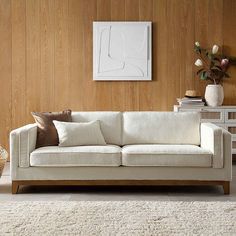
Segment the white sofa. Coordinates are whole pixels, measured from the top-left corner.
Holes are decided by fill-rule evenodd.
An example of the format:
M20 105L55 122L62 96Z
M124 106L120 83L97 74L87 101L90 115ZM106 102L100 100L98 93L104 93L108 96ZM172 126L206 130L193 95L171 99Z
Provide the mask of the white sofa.
M100 121L101 130L107 144L106 146L86 146L66 147L52 146L35 149L37 133L37 124L30 124L12 131L10 136L11 175L12 179L12 193L16 193L20 185L222 185L225 194L229 194L230 183L232 175L231 136L229 132L210 123L200 123L200 114L192 112L177 113L173 112L72 112L72 122L86 122L96 120Z

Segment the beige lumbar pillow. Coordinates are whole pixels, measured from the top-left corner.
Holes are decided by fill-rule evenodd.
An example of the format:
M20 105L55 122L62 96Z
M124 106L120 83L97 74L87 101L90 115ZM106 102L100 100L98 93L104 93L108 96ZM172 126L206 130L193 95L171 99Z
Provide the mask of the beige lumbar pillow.
M103 135L100 128L100 122L98 121L93 121L86 123L64 122L62 122L54 120L53 122L55 126L58 133L59 141L59 146L65 147L70 146L92 145L106 145Z

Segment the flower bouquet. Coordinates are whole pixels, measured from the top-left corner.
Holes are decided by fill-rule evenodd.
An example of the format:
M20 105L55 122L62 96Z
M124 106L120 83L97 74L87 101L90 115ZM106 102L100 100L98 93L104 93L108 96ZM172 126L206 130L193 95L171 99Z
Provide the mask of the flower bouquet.
M197 71L197 75L203 80L208 80L212 82L214 84L220 84L224 78L228 78L230 77L227 71L231 64L232 65L236 65L236 58L234 57L230 57L223 54L218 54L219 49L219 45L215 45L210 49L206 49L201 47L199 42L195 42L195 46L194 49L197 54L200 58L195 61L195 66L202 67Z
M227 56L223 54L218 53L219 49L219 45L215 45L210 49L202 48L199 42L195 42L194 50L197 54L199 58L195 61L195 65L201 68L197 72L197 74L201 80L206 80L212 83L206 87L205 96L206 101L208 106L218 106L222 105L224 97L224 93L222 85L223 79L231 77L227 72L228 68L232 65L236 65L236 58L234 57Z

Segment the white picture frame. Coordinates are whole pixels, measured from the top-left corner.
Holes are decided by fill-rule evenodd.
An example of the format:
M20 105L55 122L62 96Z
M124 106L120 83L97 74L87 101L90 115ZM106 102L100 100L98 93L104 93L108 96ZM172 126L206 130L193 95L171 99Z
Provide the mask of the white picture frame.
M147 81L152 80L152 41L151 22L93 22L93 80L100 81Z

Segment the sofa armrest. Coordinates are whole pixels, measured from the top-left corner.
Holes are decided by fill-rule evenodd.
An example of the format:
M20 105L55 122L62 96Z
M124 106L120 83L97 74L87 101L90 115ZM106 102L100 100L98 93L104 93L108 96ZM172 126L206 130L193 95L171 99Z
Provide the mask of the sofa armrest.
M37 136L37 125L35 124L31 124L24 126L14 130L10 132L10 150L11 166L11 170L18 167L29 167L30 163L29 162L30 153L35 149Z
M222 128L215 125L211 123L202 123L201 126L201 147L210 151L213 153L213 162L212 164L213 168L223 168L224 166L223 144L223 133Z
M223 129L222 128L223 138L223 147L224 165L225 170L226 168L225 175L227 176L225 176L228 180L232 180L232 135L227 130Z

